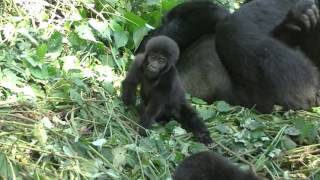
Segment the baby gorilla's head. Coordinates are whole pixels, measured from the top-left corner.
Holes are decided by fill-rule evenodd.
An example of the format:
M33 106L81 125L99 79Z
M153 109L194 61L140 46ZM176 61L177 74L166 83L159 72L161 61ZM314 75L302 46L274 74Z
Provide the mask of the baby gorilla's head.
M154 78L158 77L168 71L177 61L179 57L179 48L176 42L170 38L166 36L157 36L152 38L148 41L148 42L146 46L145 57L144 64L145 62L144 71L144 72L148 78Z

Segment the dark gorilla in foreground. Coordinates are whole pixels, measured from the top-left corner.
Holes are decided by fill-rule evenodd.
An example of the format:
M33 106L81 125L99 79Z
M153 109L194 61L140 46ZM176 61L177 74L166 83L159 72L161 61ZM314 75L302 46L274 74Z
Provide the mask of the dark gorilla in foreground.
M218 154L208 151L197 153L187 158L182 161L178 167L177 167L172 180L259 180L261 179L249 171L244 171L234 165L226 159Z
M122 98L124 103L129 106L135 104L137 87L141 82L141 90L142 102L140 106L141 114L140 124L143 128L138 129L141 136L146 134L145 129L149 129L154 121L167 122L173 117L186 129L194 133L195 137L201 142L207 145L213 143L208 130L203 121L199 117L195 110L189 105L185 97L185 91L179 79L175 65L179 57L179 48L175 41L165 36L157 36L152 38L147 42L145 50L143 53L137 55L133 64L127 76L122 85Z
M161 34L167 35L175 40L181 48L181 56L177 64L177 68L183 85L188 93L210 102L217 100L224 100L232 104L250 107L255 106L258 111L266 113L272 111L274 105L282 105L285 110L292 109L307 109L318 104L317 100L319 79L318 70L314 64L319 66L320 54L319 48L320 44L319 5L313 0L252 0L241 7L238 11L231 15L224 9L209 2L194 2L184 3L172 9L163 19L163 24L147 36L136 52L140 52L143 48L146 40L153 36Z

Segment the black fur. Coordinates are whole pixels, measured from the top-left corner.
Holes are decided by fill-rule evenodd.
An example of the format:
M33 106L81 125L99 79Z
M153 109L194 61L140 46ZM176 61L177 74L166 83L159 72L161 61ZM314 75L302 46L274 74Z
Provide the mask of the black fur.
M227 160L223 157L213 152L207 151L203 152L197 153L183 160L177 168L174 174L173 180L258 180L261 179L249 171L244 171L240 169Z
M156 29L150 32L148 36L144 38L140 45L136 51L136 54L143 52L147 41L152 37L160 35L165 35L171 38L176 41L179 46L181 51L183 51L196 40L204 34L211 33L215 32L215 27L217 23L223 19L229 14L227 10L209 1L197 1L195 2L186 2L176 6L165 15L162 19L162 25Z
M188 93L201 98L209 102L216 100L225 100L231 103L248 107L255 106L260 112L270 112L275 104L280 105L286 109L308 109L313 106L317 105L318 75L318 70L313 64L320 66L320 50L316 47L320 47L320 29L318 11L318 4L311 0L252 0L244 5L235 13L230 15L222 8L214 5L216 13L210 12L193 1L194 12L201 11L215 15L220 18L210 18L210 28L219 23L218 29L210 29L204 25L203 17L193 16L187 16L181 12L181 16L165 16L163 25L155 30L156 34L175 34L178 43L188 47L181 51L181 57L177 64L177 68L183 85ZM171 14L178 14L182 11L177 10L185 7L189 12L193 12L193 8L187 9L188 5L183 4L172 10ZM192 39L186 32L192 32L195 28L197 34ZM178 28L182 22L184 29ZM146 39L153 37L152 32ZM185 43L178 39L185 39Z
M229 14L227 10L209 1L204 1L200 2L189 2L180 4L171 10L164 16L162 25L155 30L150 32L148 36L146 36L135 53L139 53L143 51L146 43L151 37L159 35L165 35L170 37L175 40L178 44L182 53L180 58L176 66L183 85L188 93L195 96L210 102L214 100L227 100L228 102L232 102L232 88L230 79L217 54L215 46L215 38L216 24L224 19Z
M282 24L287 24L286 19L290 17L290 13L294 11L298 8L306 8L305 4L299 4L302 0L255 0L246 4L239 10L220 23L217 28L217 49L220 57L231 78L236 99L239 104L249 107L255 105L258 110L262 112L270 112L275 104L283 106L286 109L308 109L316 104L319 76L317 69L306 55L305 53L297 49L291 48L282 42L275 38L272 34L280 26L279 34L289 34L293 30L286 29ZM280 38L284 35L278 35Z
M122 85L122 96L123 102L127 105L133 105L135 102L137 85L141 83L141 92L142 100L141 109L142 113L140 121L140 124L143 128L138 129L141 135L145 135L145 129L149 129L154 121L163 121L167 122L171 117L175 118L186 129L194 133L195 137L201 142L205 144L211 144L212 140L204 123L188 103L185 97L185 92L183 87L180 82L175 66L175 64L179 57L179 48L175 41L165 36L156 36L148 41L146 45L145 52L136 56L134 63ZM159 56L162 60L166 64L160 63Z

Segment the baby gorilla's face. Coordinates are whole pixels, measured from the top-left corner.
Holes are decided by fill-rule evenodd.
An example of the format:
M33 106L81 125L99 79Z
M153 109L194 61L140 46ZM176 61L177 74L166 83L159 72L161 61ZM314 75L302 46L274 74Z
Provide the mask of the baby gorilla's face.
M147 60L145 69L144 70L145 74L150 78L155 78L159 76L161 71L166 67L168 62L167 58L163 55L158 53L152 53L154 52L150 53L149 53L146 60Z

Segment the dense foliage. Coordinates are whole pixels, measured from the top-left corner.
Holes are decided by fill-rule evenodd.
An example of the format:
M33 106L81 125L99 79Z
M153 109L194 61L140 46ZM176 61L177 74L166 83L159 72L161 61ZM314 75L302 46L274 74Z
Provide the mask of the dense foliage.
M155 126L148 137L142 138L135 132L137 117L135 111L125 109L119 97L119 86L132 59L132 53L148 30L158 25L163 14L180 1L178 0L58 0L1 0L0 6L0 177L12 179L87 179L95 178L104 179L169 179L176 165L185 157L194 152L205 150L204 146L194 141L193 137L173 121L165 126ZM263 176L276 179L305 179L309 178L320 179L320 146L319 127L320 109L316 108L311 112L288 112L281 114L262 115L241 107L233 107L224 102L217 102L212 105L208 105L199 99L189 97L192 102L209 127L212 136L218 144L212 149L227 156L245 167L252 166ZM231 0L217 1L232 10L239 6L238 2Z

